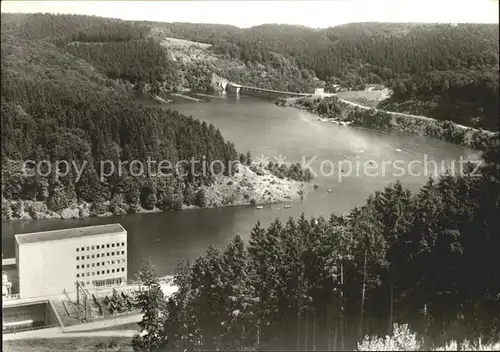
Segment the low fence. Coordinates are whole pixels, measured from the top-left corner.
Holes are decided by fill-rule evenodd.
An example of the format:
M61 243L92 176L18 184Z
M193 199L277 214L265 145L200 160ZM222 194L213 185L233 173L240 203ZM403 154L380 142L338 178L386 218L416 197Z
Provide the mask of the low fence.
M124 316L133 315L141 313L141 310L138 308L131 308L133 309L124 312L120 312L114 313L108 316L97 316L92 318L92 321L99 320L117 318L115 317L120 317Z
M6 295L2 296L2 300L5 301L17 300L20 299L20 295L18 294L12 294L10 295Z
M58 312L54 303L50 298L49 300L49 304L59 325L64 332L64 325L62 320Z
M5 329L3 330L3 334L13 334L27 331L31 331L47 329L52 328L61 328L59 324L54 324L50 325L34 326L20 327L18 328L14 327L10 329Z
M126 287L115 288L115 290L110 291L96 292L90 293L88 297L90 300L90 305L98 308L99 314L95 315L92 314L89 321L93 321L129 315L136 314L140 313L140 309L134 306L133 300L135 295L140 291L143 291L147 288L143 287L139 289L138 287L124 286ZM116 291L121 300L125 295L128 302L128 305L126 309L121 311L115 311L117 310L110 311L109 308L105 302L101 300L105 297L111 300L115 291ZM107 312L103 314L105 310Z
M114 290L119 294L123 292L125 294L135 294L140 291L144 291L148 288L143 286L139 287L134 287L126 286L124 287L115 287ZM93 294L96 298L102 298L106 296L109 296L113 294L113 289L105 289L107 290L98 291L94 291L90 290L89 293L90 298L91 298Z
M69 332L88 331L106 329L111 327L116 326L134 323L139 323L142 319L142 313L136 313L134 314L120 314L115 316L109 317L102 319L97 319L91 320L85 323L80 324L65 328L63 332Z

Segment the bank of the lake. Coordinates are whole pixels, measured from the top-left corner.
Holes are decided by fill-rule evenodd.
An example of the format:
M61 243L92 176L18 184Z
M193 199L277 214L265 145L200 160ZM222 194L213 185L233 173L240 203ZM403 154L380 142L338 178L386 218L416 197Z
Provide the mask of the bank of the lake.
M316 114L322 122L328 122L337 123L344 126L350 124L375 129L387 131L393 130L418 135L427 136L482 151L490 138L499 138L499 133L481 129L477 129L457 124L451 121L442 121L427 117L388 111L364 106L341 99L335 96L317 97L313 96L301 98L279 98L275 100L276 105L296 108Z
M369 194L399 180L407 188L416 191L427 181L430 175L424 168L424 157L440 165L455 162L461 157L475 159L480 158L480 152L433 138L391 131L374 130L357 126L343 127L330 123L321 123L314 114L296 109L284 109L265 100L244 96L239 97L228 95L227 99L214 99L209 102L195 103L179 99L170 104L160 104L151 100L141 102L167 109L175 109L183 114L215 125L228 140L234 141L237 150L251 151L253 159L264 156L273 162L278 155L290 163L314 161L309 165L317 174L311 183L318 184L317 190L310 186L307 196L285 202L292 207L285 208L284 203L264 204L261 210L255 205L229 206L149 213L130 213L119 216L93 217L73 219L49 219L2 221L2 247L5 257L15 257L15 234L114 223L119 223L127 230L129 247L127 261L129 275L132 279L146 259L156 265L159 275L171 275L181 259L195 259L211 245L222 249L238 233L247 241L252 229L258 221L265 227L277 217L284 222L290 217L298 217L303 213L308 217L328 216L332 213L340 215L348 212L354 207L365 203ZM353 172L349 175L325 168L325 175L320 172L321 161L338 163L344 160L363 163L373 159L378 165L389 160L401 160L412 172L406 172L402 175L390 165L376 176Z
M210 186L204 187L205 207L183 204L179 210L221 207L226 206L258 205L297 200L307 195L307 187L305 183L286 177L278 177L266 166L254 162L249 165L237 164L237 171L231 176L215 175ZM139 203L132 205L122 202L118 204L113 204L109 201L103 203L96 207L94 203L76 200L69 206L59 211L50 210L47 206L46 202L30 200L6 200L2 199L2 220L65 219L81 219L89 217L107 217L115 215L123 215L133 213L142 214L164 212L156 206L151 209L145 209Z

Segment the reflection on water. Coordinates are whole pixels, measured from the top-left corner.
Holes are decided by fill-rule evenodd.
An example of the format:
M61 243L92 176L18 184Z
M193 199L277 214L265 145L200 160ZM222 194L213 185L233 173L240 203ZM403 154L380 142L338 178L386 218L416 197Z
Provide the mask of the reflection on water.
M319 173L323 162L323 171L326 175L319 175L313 182L318 184L318 189L311 188L305 200L292 203L291 209L285 209L283 204L267 205L259 210L253 206L195 210L150 214L136 214L117 217L70 220L41 220L6 222L2 224L2 244L5 257L14 256L14 234L35 231L119 222L128 230L128 272L135 273L143 262L149 260L156 265L160 275L171 274L181 258L194 258L204 251L209 244L223 248L228 240L238 233L248 240L251 229L259 219L264 226L277 217L285 221L291 216L296 217L303 212L308 216L327 216L331 213L344 213L354 206L363 203L369 194L399 179L407 187L416 191L429 177L425 175L415 176L407 174L401 176L394 164L397 159L415 174L422 173L424 158L440 163L465 158L478 158L479 152L423 136L410 136L400 133L385 133L362 128L344 127L317 121L314 115L291 108L278 107L267 101L243 96L237 99L228 95L227 99L214 99L210 102L198 103L179 101L163 107L177 109L183 113L214 124L226 139L233 141L240 152L252 151L253 159L262 154L271 160L281 154L289 162L309 162L314 172ZM355 170L357 162L360 166L371 160L376 164L377 176L369 176ZM348 170L347 161L351 162L353 171L349 177L345 175ZM385 176L380 170L385 161ZM408 166L412 160L421 160L420 165L415 162ZM345 169L343 175L337 167Z

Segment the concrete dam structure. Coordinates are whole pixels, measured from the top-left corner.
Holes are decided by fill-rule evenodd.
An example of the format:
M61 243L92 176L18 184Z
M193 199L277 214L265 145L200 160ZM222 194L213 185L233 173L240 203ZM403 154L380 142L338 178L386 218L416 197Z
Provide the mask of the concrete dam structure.
M238 84L233 82L228 82L226 86L226 91L238 95L242 94L246 95L262 97L268 98L269 100L273 100L279 97L304 97L313 95L313 93L301 93L282 91L268 89L256 87L247 86Z

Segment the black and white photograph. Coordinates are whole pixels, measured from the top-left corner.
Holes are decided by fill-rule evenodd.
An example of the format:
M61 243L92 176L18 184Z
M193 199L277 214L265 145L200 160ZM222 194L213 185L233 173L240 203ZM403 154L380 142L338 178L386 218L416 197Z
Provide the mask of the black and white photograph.
M321 0L29 1L1 1L1 142L2 352L395 351L500 351L500 191L499 0Z

